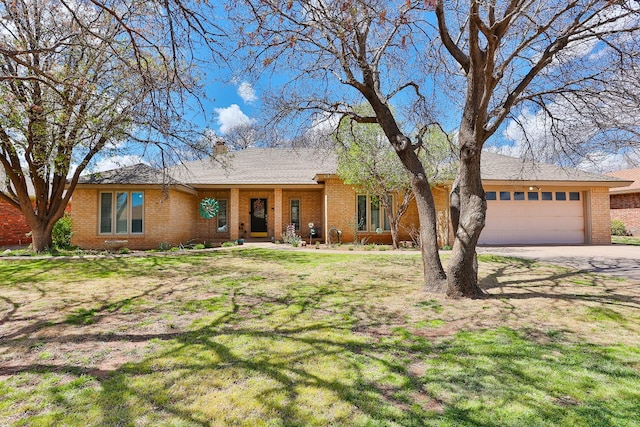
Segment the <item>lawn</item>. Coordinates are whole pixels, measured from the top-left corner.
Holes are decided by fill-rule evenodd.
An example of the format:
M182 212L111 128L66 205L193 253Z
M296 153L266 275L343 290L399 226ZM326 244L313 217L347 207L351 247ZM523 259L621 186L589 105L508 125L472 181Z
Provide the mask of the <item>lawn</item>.
M489 295L486 299L454 301L421 290L420 259L415 253L379 252L347 252L323 253L310 249L291 250L236 248L199 253L78 259L44 259L0 260L0 425L27 426L328 426L640 426L640 287L634 282L521 260L485 255L480 258L482 285Z
M636 236L612 236L612 243L617 244L629 245L640 246L640 237Z

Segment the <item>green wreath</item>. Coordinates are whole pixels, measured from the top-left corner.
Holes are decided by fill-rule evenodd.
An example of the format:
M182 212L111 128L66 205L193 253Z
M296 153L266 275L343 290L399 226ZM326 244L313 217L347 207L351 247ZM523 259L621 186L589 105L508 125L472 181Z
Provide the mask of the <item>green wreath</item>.
M199 210L200 216L207 219L211 219L217 215L219 211L219 205L217 200L212 198L205 198L201 200L199 206Z

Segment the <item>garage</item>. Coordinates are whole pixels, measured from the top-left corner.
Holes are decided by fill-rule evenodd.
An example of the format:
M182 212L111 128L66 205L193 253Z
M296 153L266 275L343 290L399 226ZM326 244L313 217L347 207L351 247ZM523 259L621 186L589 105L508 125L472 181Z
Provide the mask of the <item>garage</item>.
M585 243L585 206L583 193L578 191L568 191L561 189L548 191L532 188L527 191L504 188L486 191L487 205L487 212L486 225L481 235L479 244L492 245L517 244L580 244Z

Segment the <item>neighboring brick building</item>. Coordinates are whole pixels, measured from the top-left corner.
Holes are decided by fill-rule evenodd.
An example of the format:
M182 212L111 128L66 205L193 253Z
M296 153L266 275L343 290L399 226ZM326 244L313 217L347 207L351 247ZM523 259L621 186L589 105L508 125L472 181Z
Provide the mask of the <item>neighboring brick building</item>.
M337 163L335 155L309 149L260 149L254 148L231 153L215 161L211 159L196 161L168 170L166 174L142 164L86 176L81 179L73 195L73 244L87 248L123 246L133 249L153 248L165 243L174 245L191 241L202 242L238 240L282 240L287 224L295 223L297 233L306 239L311 238L309 224L313 223L319 240L326 240L331 229L341 229L343 242L353 242L356 219L363 219L358 237L377 243L391 243L391 236L382 209L372 198L343 183L336 174ZM610 244L608 188L627 184L620 179L547 165L525 163L521 160L492 153L483 153L482 173L488 201L487 225L481 237L480 244L577 243ZM450 245L453 240L449 217L448 198L449 186L433 187L438 220L438 232L440 245ZM400 240L411 240L419 224L415 204L404 214L400 227ZM221 209L214 219L206 219L199 212L200 202L209 198L217 200Z
M8 202L0 200L0 247L23 245L27 245L31 243L31 237L27 235L31 231L30 227L21 211L8 203Z
M608 173L607 175L632 182L628 185L623 187L613 188L610 189L610 196L611 218L621 220L625 225L628 231L635 236L640 236L640 168L635 168Z
M21 211L4 200L0 200L0 247L26 245L31 244L31 237L26 235L32 231ZM6 183L7 181L4 169L0 165L0 192L6 191ZM29 186L29 194L34 195L33 189Z

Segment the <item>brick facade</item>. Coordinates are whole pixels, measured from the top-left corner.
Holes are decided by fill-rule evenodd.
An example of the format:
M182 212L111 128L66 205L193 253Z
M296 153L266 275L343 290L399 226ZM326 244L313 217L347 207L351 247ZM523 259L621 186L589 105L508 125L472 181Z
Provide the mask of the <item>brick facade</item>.
M103 249L113 247L126 247L130 249L148 249L157 248L162 242L173 246L182 243L186 243L195 236L197 212L197 205L195 201L195 195L173 190L167 191L154 187L141 187L129 188L104 186L104 188L94 189L76 188L73 195L73 207L71 211L72 221L72 244L87 249ZM99 193L106 191L144 191L143 227L145 232L139 234L99 234Z
M611 219L616 219L622 221L625 225L627 229L632 235L636 236L640 235L640 192L636 193L618 194L610 194L611 215Z
M19 245L27 245L31 243L31 237L27 237L27 233L31 232L31 227L30 227L21 211L8 203L4 201L0 201L0 247Z
M291 200L300 200L300 229L296 232L306 240L310 237L308 224L313 221L319 233L320 240L325 240L329 230L334 227L342 231L342 242L349 243L354 242L354 225L357 208L357 192L350 186L343 183L337 176L324 176L321 185L300 187L204 189L194 192L179 191L175 188L168 191L152 186L109 186L77 187L73 197L73 232L72 243L83 248L108 248L112 241L125 241L120 245L133 249L145 249L156 248L162 243L173 245L184 243L221 242L243 238L251 240L251 201L256 198L266 199L267 233L265 237L259 236L259 240L281 240L286 226L291 220ZM144 234L106 235L98 233L99 203L100 191L144 191ZM593 187L584 190L586 215L585 220L585 243L598 244L610 244L609 192L607 187ZM453 231L450 226L448 203L448 188L433 188L438 222L438 238L440 246L453 244ZM206 197L227 201L227 229L218 229L218 218L208 219L202 218L197 211L201 200ZM399 229L399 239L409 241L420 226L417 210L414 202L403 217ZM386 231L380 234L370 230L357 233L360 239L366 238L369 243L391 244L391 233Z
M606 187L592 187L590 190L590 206L587 207L587 230L590 230L590 236L587 234L586 243L596 245L611 244L611 223L610 206L609 189Z

